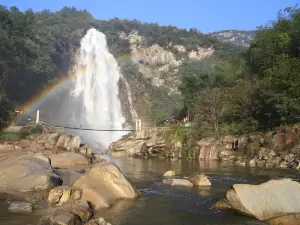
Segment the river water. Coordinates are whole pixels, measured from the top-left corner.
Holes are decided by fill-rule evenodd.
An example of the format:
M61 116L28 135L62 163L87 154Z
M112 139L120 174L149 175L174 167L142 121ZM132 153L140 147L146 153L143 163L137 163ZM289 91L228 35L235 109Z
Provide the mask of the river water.
M195 161L169 161L154 159L141 159L125 157L119 158L113 158L109 156L104 156L107 160L116 163L142 194L141 198L134 200L123 200L118 202L111 209L103 209L95 215L103 217L113 225L219 225L242 225L249 224L250 225L265 224L254 219L229 211L223 212L216 210L211 206L223 197L230 186L236 183L246 183L257 184L272 179L285 178L289 177L295 180L299 180L299 172L292 170L286 170L259 168L234 167L219 163L199 163ZM162 175L166 170L175 170L178 177L184 177L189 175L194 172L202 172L211 178L212 186L207 188L184 188L172 187L161 185ZM45 209L37 209L33 214L17 214L8 212L7 208L9 205L0 195L0 225L19 225L36 224ZM64 173L64 178L69 174ZM73 180L71 176L69 181Z

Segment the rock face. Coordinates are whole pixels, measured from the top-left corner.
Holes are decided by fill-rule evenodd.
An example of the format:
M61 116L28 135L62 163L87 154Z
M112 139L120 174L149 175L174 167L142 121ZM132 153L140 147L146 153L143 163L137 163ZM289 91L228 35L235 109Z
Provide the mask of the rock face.
M151 130L148 132L142 131L133 133L116 142L112 143L109 148L114 156L121 155L136 156L144 158L152 157L173 158L181 158L183 149L182 143L176 139L173 135L167 135L166 131L159 131Z
M58 185L61 183L60 177L54 173L50 164L46 157L38 154L32 154L24 153L16 151L10 151L5 153L1 152L0 161L0 188L5 192L24 192L44 190L49 189Z
M52 150L50 151L58 150L56 151L63 150L71 151L75 152L79 151L81 142L81 137L77 136L72 136L66 135L59 133L49 133L51 134L47 134L36 136L32 136L31 139L23 140L18 141L14 143L15 145L20 147L24 150L28 152L44 152L47 150Z
M211 186L211 182L209 180L204 174L195 173L193 174L192 175L188 177L188 180L192 183L193 183L194 186Z
M122 173L118 167L112 163L105 162L94 165L88 173L80 177L72 186L82 189L82 199L91 202L95 207L95 209L104 208L108 207L112 204L119 199L131 199L135 198L139 196L139 192L136 190Z
M33 211L33 207L31 203L19 202L14 202L9 206L8 210L12 212L31 212Z
M65 152L61 153L48 156L51 160L51 165L56 168L65 168L72 167L80 165L88 165L89 163L89 162L85 156L78 153L70 152Z
M262 221L266 221L270 224L300 224L300 218L298 214L300 213L300 185L298 182L288 179L283 180L272 180L260 185L238 184L233 185L233 188L227 191L226 196L226 201L229 207L242 213L256 218ZM218 203L215 207L224 206L220 208L226 208L225 204Z

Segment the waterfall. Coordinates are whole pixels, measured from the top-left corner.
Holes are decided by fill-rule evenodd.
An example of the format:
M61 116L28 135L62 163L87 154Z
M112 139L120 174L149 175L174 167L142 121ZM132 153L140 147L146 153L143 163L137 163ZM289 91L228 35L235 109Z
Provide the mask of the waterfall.
M113 55L109 53L105 35L93 28L88 31L81 41L81 46L76 56L76 62L73 68L73 73L76 74L76 78L74 86L71 91L72 101L74 106L71 105L72 117L73 118L71 123L74 125L95 129L103 129L110 130L115 129L122 130L125 120L122 114L120 101L118 97L118 83L120 75L118 64ZM87 143L101 143L102 147L107 148L110 143L120 138L128 132L121 131L101 131L97 132L93 131L80 132Z
M105 35L93 28L87 31L86 35L82 38L80 48L76 53L74 65L71 72L75 80L56 90L55 95L49 95L42 105L38 105L41 115L41 120L52 125L67 127L64 132L74 135L78 135L82 136L82 142L91 145L95 151L104 150L108 148L109 144L119 139L128 132L122 129L130 128L122 115L121 104L119 97L119 83L120 73L118 64L115 58L108 50L106 39ZM131 92L128 83L126 82L127 95L130 106L130 112L133 119L137 117L136 112L132 105ZM85 129L104 130L106 131L98 131L71 129L68 128L81 128ZM109 130L122 130L120 131L107 131Z
M131 90L129 85L125 79L124 79L126 87L127 94L128 96L128 100L130 109L130 113L133 121L136 121L134 120L138 118L138 117L137 113L133 106L131 94Z

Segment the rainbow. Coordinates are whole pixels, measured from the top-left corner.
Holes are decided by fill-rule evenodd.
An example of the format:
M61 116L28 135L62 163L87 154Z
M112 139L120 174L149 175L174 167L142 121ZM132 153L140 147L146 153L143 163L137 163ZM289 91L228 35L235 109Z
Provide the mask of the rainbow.
M57 82L45 88L41 91L35 96L20 107L18 107L22 110L22 114L20 114L17 117L14 121L14 123L17 123L21 121L21 119L25 117L29 113L33 110L35 109L37 110L40 105L45 102L45 100L49 97L54 95L62 88L76 79L77 76L84 73L84 71L80 71L76 70L78 71L70 72ZM119 62L131 61L131 60L130 56L126 55L122 55L124 56L119 56L117 60ZM122 80L122 75L120 72L121 78Z
M18 114L20 115L15 119L14 123L15 123L19 122L22 118L33 110L38 108L47 98L56 94L60 89L73 81L76 77L76 73L74 72L67 75L66 75L61 79L57 82L45 88L36 95L35 96L20 107L20 110L22 110L22 114Z

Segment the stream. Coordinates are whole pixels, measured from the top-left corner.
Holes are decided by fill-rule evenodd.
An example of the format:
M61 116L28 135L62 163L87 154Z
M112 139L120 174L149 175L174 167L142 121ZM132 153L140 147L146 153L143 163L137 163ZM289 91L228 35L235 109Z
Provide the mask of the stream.
M244 224L252 225L265 224L252 218L240 215L234 212L218 210L212 207L219 199L223 198L229 187L236 183L243 183L258 184L272 179L285 178L289 177L295 180L299 180L299 174L296 170L240 167L235 167L216 162L206 163L191 161L178 160L170 161L154 159L140 159L127 157L115 158L108 156L100 156L106 158L106 160L116 163L123 172L132 182L142 194L140 198L135 200L122 200L118 202L110 209L103 209L95 214L96 217L102 217L113 225L219 225L246 225ZM212 186L200 188L173 187L162 185L162 174L168 170L175 170L177 177L184 177L188 176L194 172L200 172L210 177ZM9 205L4 196L0 196L0 225L36 225L46 209L37 209L31 214L10 213L7 209ZM78 168L73 168L75 169L60 171L64 180L64 186L71 183L77 178L73 176Z

